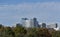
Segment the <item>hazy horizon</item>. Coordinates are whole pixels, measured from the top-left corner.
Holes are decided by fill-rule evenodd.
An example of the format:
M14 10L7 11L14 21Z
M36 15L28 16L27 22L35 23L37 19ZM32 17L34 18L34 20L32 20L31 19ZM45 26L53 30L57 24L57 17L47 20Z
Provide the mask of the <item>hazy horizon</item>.
M15 24L20 22L22 20L20 19L26 17L30 19L31 18L36 17L37 18L39 22L52 23L58 23L60 28L60 0L0 0L0 24L12 26Z

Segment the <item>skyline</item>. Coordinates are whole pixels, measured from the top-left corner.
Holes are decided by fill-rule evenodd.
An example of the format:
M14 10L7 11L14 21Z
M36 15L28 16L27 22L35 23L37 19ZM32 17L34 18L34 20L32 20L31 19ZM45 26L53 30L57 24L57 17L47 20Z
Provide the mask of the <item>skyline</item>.
M11 26L15 24L20 22L21 18L28 17L26 18L31 18L36 17L37 18L39 22L52 23L56 23L60 24L60 0L0 0L0 23L4 25L8 25ZM59 24L59 26L60 26L60 25Z

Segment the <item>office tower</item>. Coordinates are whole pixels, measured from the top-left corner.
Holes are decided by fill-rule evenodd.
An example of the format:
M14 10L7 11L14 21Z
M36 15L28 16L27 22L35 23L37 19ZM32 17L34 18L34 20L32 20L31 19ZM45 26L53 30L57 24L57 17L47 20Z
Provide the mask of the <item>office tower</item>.
M27 28L31 28L34 27L34 23L33 19L23 18L22 18L21 22L22 20L22 26Z
M30 20L26 20L25 22L25 26L26 28L30 28L31 27Z
M59 27L58 26L57 22L55 25L57 26L55 28Z
M34 23L34 20L32 19L28 20L26 20L27 22L26 21L26 26L30 27L28 28L32 28L36 27Z
M34 25L34 27L39 27L39 25L37 19L38 18L33 18L34 23L33 21Z
M25 23L25 27L29 28L33 28L37 26L34 25L34 20L32 19L28 19L30 20L26 20Z
M39 26L38 22L36 18L30 19L26 18L22 18L21 22L22 20L22 26L25 27L33 28L34 27L39 27Z

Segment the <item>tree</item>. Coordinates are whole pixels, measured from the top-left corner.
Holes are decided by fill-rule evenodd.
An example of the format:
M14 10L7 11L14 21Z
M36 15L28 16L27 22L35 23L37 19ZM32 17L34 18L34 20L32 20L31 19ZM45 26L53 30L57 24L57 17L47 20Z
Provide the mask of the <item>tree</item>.
M5 37L15 37L15 35L11 27L5 27Z
M27 28L27 35L26 33L25 37L37 37L36 32L36 28Z
M1 23L0 25L0 37L3 37L4 35L4 27Z
M38 37L51 37L53 36L49 33L48 29L44 28L38 28L37 33Z
M27 32L25 28L21 26L17 26L13 29L15 33L15 36L17 37L23 37Z
M52 37L60 37L60 31L55 31L52 35Z

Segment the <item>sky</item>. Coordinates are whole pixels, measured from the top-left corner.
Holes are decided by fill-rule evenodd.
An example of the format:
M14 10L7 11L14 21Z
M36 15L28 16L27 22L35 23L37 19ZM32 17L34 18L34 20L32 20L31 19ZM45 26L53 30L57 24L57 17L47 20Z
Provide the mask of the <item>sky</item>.
M40 23L44 22L45 23L50 23L48 24L53 23L58 23L60 28L60 0L0 0L0 24L2 24L8 26L12 26L16 24L16 23L20 23L21 19L21 18L25 18L25 17L30 19L36 17Z

